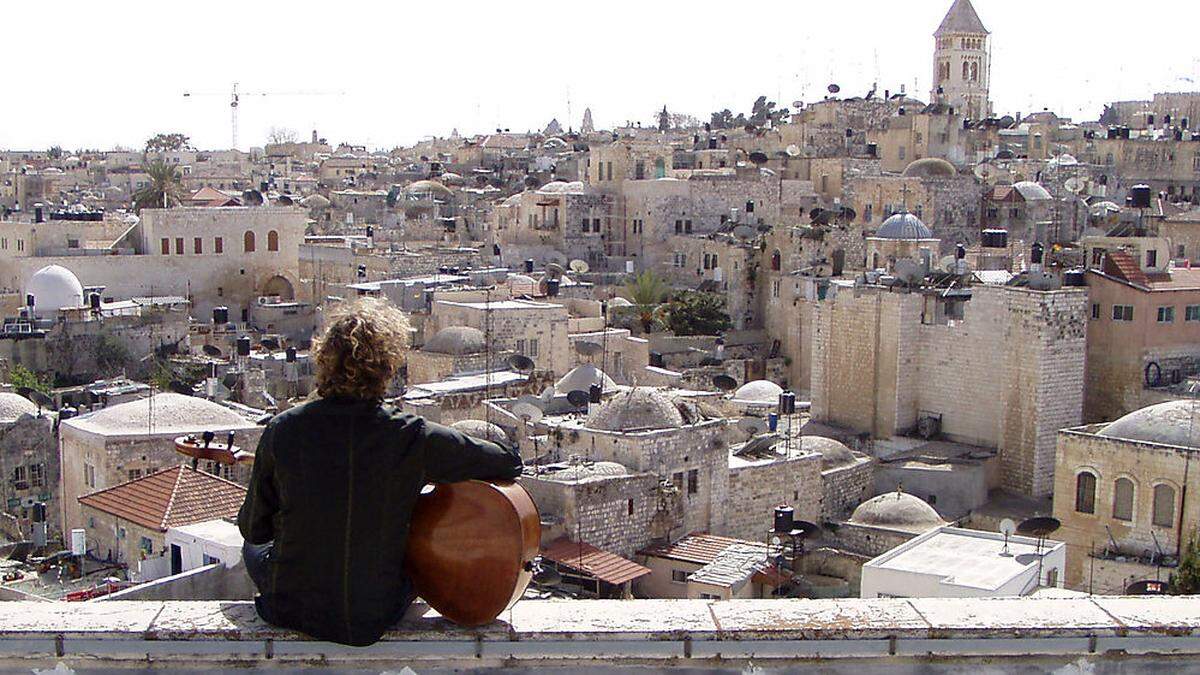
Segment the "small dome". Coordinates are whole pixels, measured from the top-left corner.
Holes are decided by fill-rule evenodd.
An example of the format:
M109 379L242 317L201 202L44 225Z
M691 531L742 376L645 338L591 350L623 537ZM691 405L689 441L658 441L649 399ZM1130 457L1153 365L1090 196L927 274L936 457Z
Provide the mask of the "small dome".
M442 182L448 184L461 184L464 180L463 176L459 174L451 172L445 172L440 177Z
M931 506L916 496L900 492L889 492L873 498L859 505L852 514L850 521L856 524L878 526L906 530L912 532L923 532L946 524Z
M781 386L767 380L756 380L744 384L735 391L732 398L733 403L742 405L765 406L773 406L779 404L779 396L784 392Z
M450 427L466 435L496 443L508 443L508 438L501 428L484 420L470 419L453 422Z
M446 186L439 182L432 180L420 180L412 183L405 188L405 192L410 195L430 194L436 197L443 198L448 198L454 195Z
M331 204L330 200L319 194L313 194L306 197L300 201L300 204L306 208L312 209L315 208L328 208Z
M440 330L423 345L422 351L433 353L456 355L465 355L483 352L486 346L484 333L476 328L464 326L450 326Z
M1101 216L1105 216L1112 213L1118 213L1121 211L1121 207L1112 201L1101 201L1089 206L1089 210L1092 215Z
M600 384L604 393L616 391L616 383L595 365L589 363L580 365L570 371L555 383L555 393L559 395L565 395L574 390L589 391L591 386L595 384Z
M893 215L885 220L873 236L877 238L900 240L909 240L930 239L934 238L931 231L916 215L906 212L902 212Z
M1050 193L1043 187L1039 184L1031 181L1021 181L1014 184L1013 188L1017 190L1027 202L1032 201L1044 201L1052 199Z
M803 436L801 442L801 451L820 453L822 457L822 469L828 469L851 465L857 461L857 456L845 445L833 439L816 436Z
M249 429L257 428L255 424L229 408L205 399L171 392L163 392L150 397L122 403L66 420L62 425L103 436L148 436Z
M24 414L36 415L38 411L38 406L28 399L15 393L6 392L0 394L0 424L10 424L15 422Z
M1096 433L1100 436L1175 446L1190 447L1200 446L1200 407L1195 402L1187 400L1176 400L1149 406L1130 413L1110 423Z
M583 182L579 181L570 182L562 181L554 181L540 187L537 192L543 194L572 194L583 193L585 189Z
M66 268L58 265L51 265L42 268L33 274L26 285L26 293L34 296L35 315L43 317L54 317L59 309L80 307L84 305L83 288L76 275Z
M536 283L536 280L529 276L521 274L510 273L507 278L507 282L510 284L532 284Z
M587 426L594 429L626 432L655 429L680 428L685 423L682 414L669 396L657 388L637 387L616 395L590 412L587 418Z
M903 176L908 177L943 178L952 177L957 175L957 171L953 165L944 159L938 158L930 157L916 160L910 163L903 172Z
M608 301L609 308L620 308L633 306L633 303L629 300L623 297L618 296Z
M1067 153L1064 153L1055 157L1047 161L1047 166L1074 166L1079 164L1078 159L1072 155Z

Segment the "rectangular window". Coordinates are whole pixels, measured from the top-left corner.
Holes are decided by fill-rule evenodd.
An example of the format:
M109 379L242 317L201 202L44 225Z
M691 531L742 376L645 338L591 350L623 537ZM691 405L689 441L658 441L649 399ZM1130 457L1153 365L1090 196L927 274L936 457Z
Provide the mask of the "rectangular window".
M29 465L30 482L32 487L39 487L44 486L45 480L45 471L44 464L40 463Z
M207 554L202 554L202 561L203 565L207 566L208 565L220 563L222 561L218 558Z
M165 237L161 239L161 255L170 255L170 239Z
M634 499L627 499L627 515L633 516L634 512Z
M131 469L127 471L128 479L130 480L134 480L142 476L142 469Z
M183 255L184 251L184 239L181 237L177 237L175 240L175 250L177 255Z
M529 339L529 352L528 356L533 357L538 357L538 339Z
M223 237L214 237L214 253L219 254L223 252Z
M203 247L202 238L198 237L194 237L194 254L198 255L203 253Z
M1161 306L1157 308L1157 322L1162 323L1172 323L1174 320L1174 306Z
M1157 250L1147 250L1145 253L1145 259L1146 261L1145 266L1148 268L1152 268L1157 266Z
M1092 303L1091 308L1091 317L1094 321L1100 318L1101 307L1099 303Z
M140 550L146 555L148 556L152 553L153 549L152 541L147 537L140 537L139 546Z
M601 233L601 218L593 218L592 224L593 228L592 231L596 233Z
M1190 305L1185 307L1185 321L1192 322L1200 321L1200 305Z
M526 341L523 339L516 340L515 351L519 354L526 355Z
M1133 321L1133 306L1129 305L1113 305L1113 321Z
M590 229L590 220L586 217L582 219L582 232L587 233Z
M686 571L676 569L672 569L672 581L676 583L686 583L688 574Z
M12 482L15 484L25 484L27 479L27 471L25 466L16 466L13 471L12 478ZM17 489L25 489L23 486Z
M684 476L684 472L675 472L672 476L672 483L674 487L678 490L682 490L683 486Z
M687 491L690 496L698 493L698 469L693 469L688 471L687 478Z
M689 234L693 232L693 227L692 220L689 219L684 221L684 232Z
M675 222L675 234L683 234L683 221L678 219Z

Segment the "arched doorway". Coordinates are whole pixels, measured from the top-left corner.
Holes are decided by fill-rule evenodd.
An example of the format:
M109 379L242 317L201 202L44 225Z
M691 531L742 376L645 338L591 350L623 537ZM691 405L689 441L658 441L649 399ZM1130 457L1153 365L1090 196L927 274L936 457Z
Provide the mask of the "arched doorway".
M263 285L261 290L260 295L265 296L278 296L281 300L291 302L294 298L294 290L291 282L283 276L276 275L267 280Z

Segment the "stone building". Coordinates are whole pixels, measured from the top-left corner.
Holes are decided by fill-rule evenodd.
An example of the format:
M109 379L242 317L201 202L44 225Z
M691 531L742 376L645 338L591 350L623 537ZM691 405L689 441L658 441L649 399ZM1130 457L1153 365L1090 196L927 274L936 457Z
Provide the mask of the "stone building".
M1038 183L1030 181L1020 181L1012 185L996 185L984 195L982 207L982 227L986 229L1002 229L1008 231L1009 241L1040 242L1046 243L1055 206L1053 199L1049 192Z
M0 394L0 532L15 540L30 540L34 503L46 504L46 520L49 539L58 539L61 535L59 496L60 467L55 430L57 416L51 412L42 413L33 402L14 393L4 392Z
M896 271L896 262L903 260L923 264L925 270L932 270L938 261L938 250L941 243L916 215L903 211L888 218L873 235L866 238L866 256L869 269L876 270Z
M971 244L979 241L980 188L974 175L950 173L951 167L940 159L923 159L913 163L913 170L902 175L868 176L857 176L847 180L843 202L854 210L861 224L861 229L868 232L878 229L889 218L898 213L908 212L920 219L942 243L941 253L949 253L957 243ZM860 263L855 260L854 265L863 264L869 266L870 260Z
M493 226L496 244L500 246L501 260L511 267L531 258L540 266L548 262L566 263L579 258L598 270L604 265L606 255L604 241L614 227L613 197L581 182L553 181L535 190L529 190L510 197L493 210Z
M451 326L473 327L491 338L493 351L509 351L527 356L533 360L537 369L563 373L568 370L570 361L568 334L568 310L563 304L513 299L514 300L467 301L435 300L426 327L427 334Z
M1064 429L1058 433L1053 515L1063 524L1055 536L1068 544L1066 583L1069 588L1107 594L1123 594L1128 583L1144 579L1165 579L1178 560L1183 545L1196 534L1200 516L1200 502L1189 498L1200 486L1197 472L1188 468L1200 443L1200 408L1194 400L1180 400L1153 405L1130 413L1112 422Z
M203 399L174 393L159 393L150 397L119 404L65 420L60 425L59 442L62 471L60 497L63 508L63 531L81 527L83 522L77 499L82 495L121 484L178 464L181 456L176 450L174 440L178 437L212 430L220 440L233 431L235 445L251 450L256 447L262 428L231 409ZM249 478L250 466L225 467L202 461L200 468L244 484Z
M933 508L917 497L898 491L893 491L876 496L856 506L848 521L840 522L832 538L840 550L875 557L924 533L941 527L946 524Z
M964 443L998 449L1005 488L1035 496L1050 494L1054 470L1054 433L1059 429L1080 422L1082 412L1087 294L1081 289L1039 291L1023 287L977 286L956 293L942 289L901 293L883 287L859 286L844 289L816 305L812 349L812 419L881 438L920 432Z
M944 96L947 104L962 112L965 117L977 120L991 116L992 106L989 95L990 79L990 43L989 32L983 25L970 0L956 0L934 34L935 41L932 101Z

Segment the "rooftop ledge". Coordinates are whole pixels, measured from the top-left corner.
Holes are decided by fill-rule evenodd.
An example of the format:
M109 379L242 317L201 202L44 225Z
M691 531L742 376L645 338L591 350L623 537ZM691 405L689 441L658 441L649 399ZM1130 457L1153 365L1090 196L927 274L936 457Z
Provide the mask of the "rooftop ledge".
M978 660L1048 664L1121 659L1127 664L1159 669L1165 661L1193 660L1200 652L1200 597L1096 597L1073 598L814 600L668 600L524 601L483 629L462 629L447 623L427 608L415 608L395 630L371 647L356 648L315 641L261 622L250 602L181 601L0 602L0 670L52 666L61 662L69 668L178 667L322 665L344 669L380 669L407 663L417 669L481 666L569 665L586 668L625 665L738 668L738 664L781 665L821 661L835 672L851 672L863 660L882 662L918 661L936 668Z

